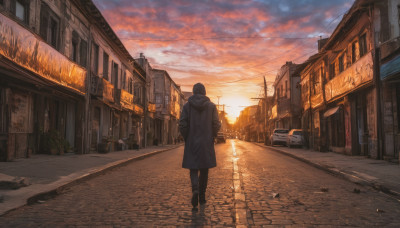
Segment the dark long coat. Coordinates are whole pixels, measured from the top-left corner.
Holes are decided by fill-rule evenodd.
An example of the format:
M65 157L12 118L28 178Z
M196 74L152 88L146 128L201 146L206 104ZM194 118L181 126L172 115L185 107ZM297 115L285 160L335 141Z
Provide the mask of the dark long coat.
M185 144L184 155L182 165L183 168L192 169L199 169L216 167L216 159L214 147L214 138L216 137L221 125L216 107L206 95L196 94L189 98L188 102L184 105L179 122L179 129L185 140Z

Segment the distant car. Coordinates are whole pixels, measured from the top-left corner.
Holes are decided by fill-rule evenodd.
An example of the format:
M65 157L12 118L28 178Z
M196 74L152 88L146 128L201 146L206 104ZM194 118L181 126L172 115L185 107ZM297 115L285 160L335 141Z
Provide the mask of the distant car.
M216 140L215 138L216 143L225 143L226 141L224 133L220 132L217 134Z
M304 138L302 129L292 129L288 134L287 139L287 143L286 143L288 147L297 146L303 146L304 144Z
M288 129L274 129L273 133L270 138L271 146L279 144L282 145L286 145L287 139L287 138L289 131Z

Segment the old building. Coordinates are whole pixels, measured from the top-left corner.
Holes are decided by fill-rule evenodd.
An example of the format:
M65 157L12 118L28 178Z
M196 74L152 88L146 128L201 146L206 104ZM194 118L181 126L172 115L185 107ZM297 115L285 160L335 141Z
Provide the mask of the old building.
M183 99L182 98L183 95L181 91L179 86L173 81L167 71L157 69L153 69L154 83L155 83L154 90L155 102L156 106L155 123L155 139L157 143L162 145L174 143L179 136L178 127L178 123L180 116L181 108Z
M307 138L312 148L319 150L326 150L353 155L362 155L376 158L380 157L379 152L378 127L377 88L373 80L378 76L374 73L374 55L374 34L371 17L373 17L372 8L368 6L368 1L356 1L328 39L319 41L319 53L313 56L301 66L301 81L303 108L303 127L309 134Z
M89 40L91 49L90 56L90 95L90 129L91 149L97 151L99 145L106 142L111 143L110 151L123 149L120 144L121 140L131 145L144 146L144 133L142 127L144 119L144 107L145 103L144 96L145 77L146 73L134 60L98 10L91 1L86 1L83 7L84 14L91 23ZM79 40L78 38L72 38L72 47L75 47L74 39Z
M0 2L0 98L0 152L1 160L6 161L18 158L28 157L33 153L62 153L66 151L85 152L84 140L87 129L86 122L89 116L86 109L88 93L86 83L88 61L87 57L88 49L88 28L79 24L81 22L77 20L66 23L67 17L71 17L71 13L67 14L67 3L56 1L15 1L5 0ZM73 50L68 39L76 29L80 33L83 41L80 47Z
M114 149L116 148L118 139L131 138L140 145L143 133L139 132L143 118L145 73L130 55L91 0L77 1L56 1L38 0L26 1L2 0L0 4L0 65L1 82L0 91L0 152L1 160L9 160L28 156L33 153L61 153L65 152L88 153L90 149L97 150L98 144L104 139L114 142Z
M273 85L275 89L275 102L277 114L275 120L275 128L294 129L300 128L301 125L300 120L300 113L301 109L300 100L300 89L298 85L300 81L300 76L293 74L297 66L291 62L286 62L286 64L282 66L276 77Z
M376 81L380 86L380 95L379 99L381 110L381 117L378 123L382 128L381 132L382 134L382 158L385 159L399 162L400 142L400 63L400 27L399 23L400 13L400 0L386 0L384 1L378 1L374 2L374 13L375 42L379 55L379 71L380 77Z
M145 137L146 145L149 146L154 145L155 141L154 142L156 129L155 128L155 111L156 113L155 97L154 93L155 89L155 82L152 68L149 62L142 52L139 58L135 60L138 62L138 63L144 70L146 74L146 88L145 103L147 103L147 109L145 114L146 124L145 129L146 127L146 133Z

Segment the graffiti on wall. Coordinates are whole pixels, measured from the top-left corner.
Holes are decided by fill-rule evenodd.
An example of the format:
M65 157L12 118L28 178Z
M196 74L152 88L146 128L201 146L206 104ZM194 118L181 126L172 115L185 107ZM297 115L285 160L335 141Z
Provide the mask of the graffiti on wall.
M364 56L354 64L331 80L325 84L325 97L327 101L329 101L339 96L347 93L359 87L368 82L372 81L373 77L373 64L372 55L370 51L368 54Z

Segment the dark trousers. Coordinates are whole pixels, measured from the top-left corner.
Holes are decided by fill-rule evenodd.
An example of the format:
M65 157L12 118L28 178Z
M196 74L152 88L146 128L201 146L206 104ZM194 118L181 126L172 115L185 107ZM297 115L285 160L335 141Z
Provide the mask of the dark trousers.
M204 195L207 187L208 177L208 169L190 169L190 176L192 187L192 191L193 193L196 192L200 194L200 195Z

